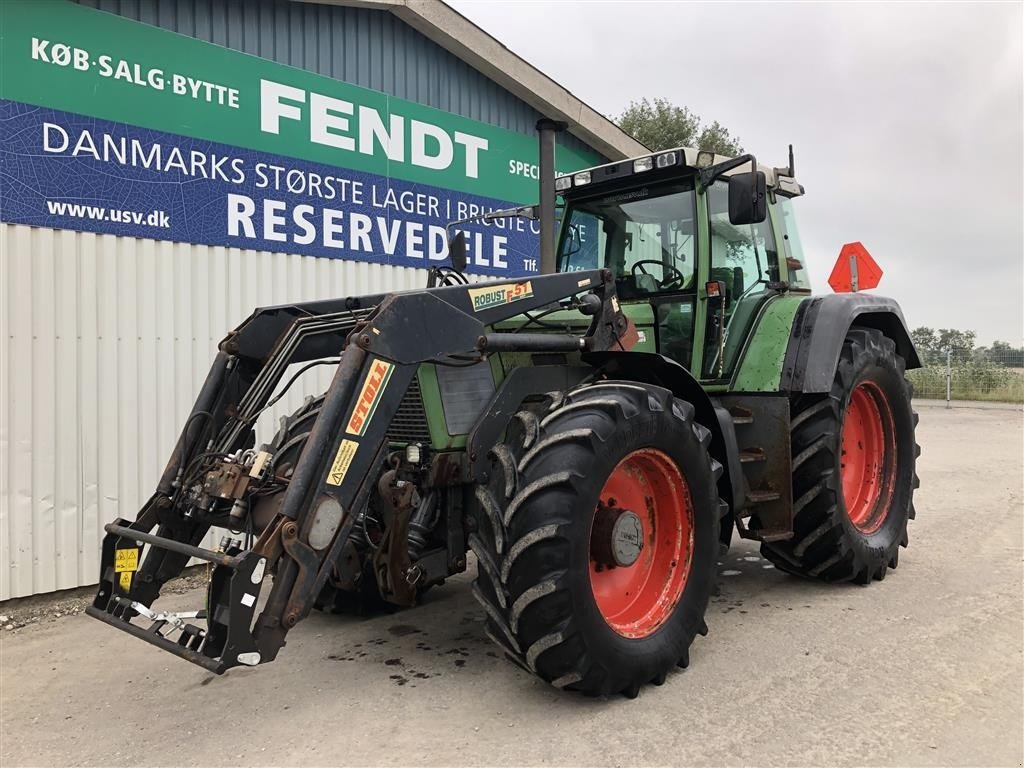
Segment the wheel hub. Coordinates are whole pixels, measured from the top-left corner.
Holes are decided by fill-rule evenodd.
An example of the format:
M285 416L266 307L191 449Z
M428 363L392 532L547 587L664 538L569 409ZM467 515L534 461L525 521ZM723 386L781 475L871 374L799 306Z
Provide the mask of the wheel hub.
M688 485L678 465L669 455L655 448L641 448L626 455L613 469L599 495L592 523L589 557L590 581L596 605L605 621L616 633L629 638L646 637L658 630L671 615L683 593L691 565L694 543L694 513Z
M596 513L591 542L591 555L596 565L607 567L630 567L639 559L643 546L643 526L639 515L630 510L611 506L600 505Z
M862 382L852 391L844 416L841 437L840 475L846 511L853 525L862 533L869 534L878 530L886 518L895 488L895 442L892 412L880 388L872 382Z

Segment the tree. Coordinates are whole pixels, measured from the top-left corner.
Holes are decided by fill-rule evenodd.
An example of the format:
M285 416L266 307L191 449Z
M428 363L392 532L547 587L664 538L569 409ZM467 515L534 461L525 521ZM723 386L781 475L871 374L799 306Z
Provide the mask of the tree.
M1007 367L1020 368L1024 368L1024 347L1014 347L1006 341L995 340L990 348L981 348L975 351L976 358L987 360Z
M969 362L972 358L976 335L974 331L962 331L954 329L938 329L938 346L942 353L951 352L951 360L955 363Z
M701 118L691 112L688 108L675 105L665 98L648 99L644 98L639 101L633 101L615 121L622 130L652 150L657 151L683 146L696 148L730 156L744 154L739 137L733 137L727 129L716 121L703 128Z
M925 365L935 365L939 364L941 355L938 345L938 338L933 328L926 327L919 327L911 330L911 337L915 348L921 361Z
M945 365L947 352L951 352L951 361L955 363L963 363L971 360L973 356L975 339L976 335L974 331L962 331L954 329L941 329L935 330L928 327L919 327L911 330L911 337L922 363L926 365Z

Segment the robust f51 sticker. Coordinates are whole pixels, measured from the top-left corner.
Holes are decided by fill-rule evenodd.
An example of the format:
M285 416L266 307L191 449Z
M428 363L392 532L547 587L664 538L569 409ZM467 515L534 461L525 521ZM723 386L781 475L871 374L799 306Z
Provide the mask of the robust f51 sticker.
M509 304L515 301L531 297L533 293L531 280L526 282L483 287L468 290L475 312Z
M374 359L371 363L346 429L349 434L360 436L364 435L394 369L394 365L380 359Z

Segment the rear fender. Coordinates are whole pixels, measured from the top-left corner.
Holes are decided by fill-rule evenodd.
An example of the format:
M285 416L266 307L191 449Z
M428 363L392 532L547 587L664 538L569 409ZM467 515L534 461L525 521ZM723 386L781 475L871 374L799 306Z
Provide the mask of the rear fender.
M780 386L781 391L809 393L826 393L831 388L845 336L851 327L875 328L881 331L895 342L897 351L905 360L907 369L920 368L921 364L899 305L891 298L859 293L850 293L811 298L803 304L797 312L786 354Z

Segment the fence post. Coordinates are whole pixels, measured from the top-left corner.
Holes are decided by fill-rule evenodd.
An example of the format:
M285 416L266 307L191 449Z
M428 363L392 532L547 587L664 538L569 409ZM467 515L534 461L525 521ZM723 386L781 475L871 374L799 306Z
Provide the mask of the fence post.
M946 393L947 409L951 408L951 349L947 349L946 360Z

